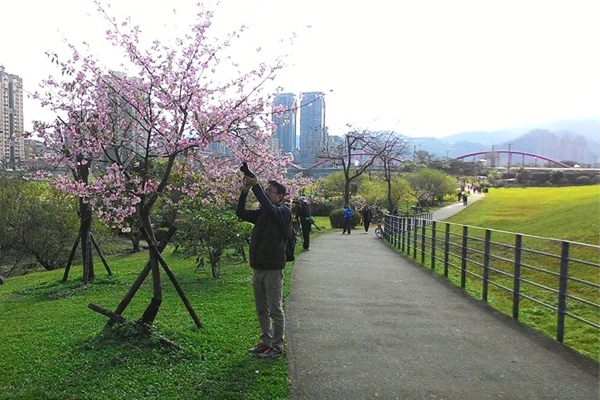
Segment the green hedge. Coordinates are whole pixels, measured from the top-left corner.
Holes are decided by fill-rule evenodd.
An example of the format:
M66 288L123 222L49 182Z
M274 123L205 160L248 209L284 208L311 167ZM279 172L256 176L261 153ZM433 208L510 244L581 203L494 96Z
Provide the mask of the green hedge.
M344 228L344 219L343 217L344 213L344 209L339 209L332 211L329 215L330 222L332 228ZM361 216L359 212L355 212L352 217L352 228L358 225L361 221Z

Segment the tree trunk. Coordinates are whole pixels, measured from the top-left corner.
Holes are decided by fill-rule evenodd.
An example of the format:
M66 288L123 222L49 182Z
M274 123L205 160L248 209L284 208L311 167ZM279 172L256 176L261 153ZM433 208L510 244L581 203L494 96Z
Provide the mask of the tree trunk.
M92 228L92 207L85 199L80 197L79 202L80 229L79 233L82 253L83 271L83 280L85 284L93 282L95 277L92 253L91 226ZM77 156L77 171L76 178L78 179L87 186L89 181L89 173L90 163L81 156Z
M389 207L388 210L393 211L394 207L392 199L391 188L391 180L389 180L387 181L388 191L387 195L388 199L388 203Z
M149 255L150 259L150 269L152 273L153 287L153 296L150 303L142 316L140 321L149 325L153 324L154 319L158 313L162 300L162 285L159 266L157 260L156 253L151 250ZM156 239L151 225L150 216L146 214L141 216L141 223L143 227L143 233L145 233L145 239L150 247L156 245Z
M95 277L92 253L91 231L92 219L92 210L90 204L85 202L80 197L79 201L80 209L80 231L83 267L83 279L85 284L93 282Z
M344 193L344 206L346 206L350 204L350 180L348 179L347 178L345 182Z
M137 253L135 252L140 252L140 247L141 233L136 229L131 231L130 238L132 245L132 252Z
M121 315L133 298L137 291L144 281L149 273L151 269L151 264L149 260L134 282L125 296L121 301L115 310L115 313ZM158 251L162 252L172 237L176 232L176 227L168 231L164 241L159 244ZM107 326L112 325L113 321L108 321Z

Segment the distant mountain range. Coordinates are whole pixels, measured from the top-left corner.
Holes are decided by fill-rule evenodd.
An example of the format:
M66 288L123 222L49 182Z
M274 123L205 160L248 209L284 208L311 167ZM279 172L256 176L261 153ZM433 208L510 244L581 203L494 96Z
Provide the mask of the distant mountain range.
M424 150L438 157L448 157L452 158L469 153L486 150L492 150L492 146L497 150L508 150L510 142L512 149L536 154L560 161L574 161L580 163L590 164L597 163L600 150L600 121L592 119L584 120L566 120L531 126L525 126L489 132L485 131L465 132L439 138L410 138L417 151Z

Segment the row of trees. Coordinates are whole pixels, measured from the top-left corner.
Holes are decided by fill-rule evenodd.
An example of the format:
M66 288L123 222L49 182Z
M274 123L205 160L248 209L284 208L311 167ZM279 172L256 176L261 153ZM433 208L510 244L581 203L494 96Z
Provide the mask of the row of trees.
M334 174L324 181L325 186L337 186L334 191L342 193L344 204L349 204L351 196L360 194L369 203L387 207L390 211L397 207L400 201L406 202L410 199L418 205L431 205L441 201L446 194L455 194L458 185L456 179L450 178L447 174L459 176L484 174L480 167L458 160L441 160L423 151L414 154L414 160L408 160L409 140L393 132L376 132L365 130L352 130L344 137L344 142L329 146L317 156L320 160L324 160L330 165L341 167L341 173ZM385 186L385 201L381 200L381 184ZM363 179L366 172L369 176L369 180ZM358 186L362 189L359 193Z
M431 206L443 202L445 195L455 195L458 185L457 180L441 171L428 168L423 168L416 171L407 173L399 172L391 172L389 180L381 173L369 172L352 181L349 187L349 193L351 197L358 197L364 200L367 204L390 210L401 208L408 203L423 206ZM346 185L344 172L337 172L316 183L315 188L320 197L331 198L343 195Z

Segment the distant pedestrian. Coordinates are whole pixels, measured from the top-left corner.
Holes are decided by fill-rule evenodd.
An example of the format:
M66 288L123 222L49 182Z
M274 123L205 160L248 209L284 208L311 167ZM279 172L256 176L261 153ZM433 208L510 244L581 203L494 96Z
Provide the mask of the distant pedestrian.
M397 216L399 215L398 209L396 208L394 208L392 212L392 215Z
M295 216L298 221L301 228L303 239L303 248L306 252L309 250L310 242L311 224L312 226L311 210L306 198L302 195L298 200L298 205L295 211Z
M352 217L354 213L354 210L349 206L351 205L346 205L345 208L343 216L344 218L344 225L342 234L346 233L347 230L348 234L348 236L351 232L352 222Z
M462 193L462 197L463 205L466 206L467 206L467 193L465 192Z
M369 228L372 220L372 214L371 209L367 206L369 205L365 205L361 211L361 214L363 219L365 232L368 233Z

